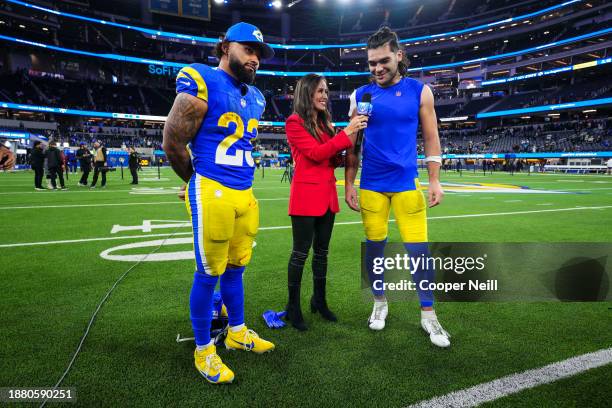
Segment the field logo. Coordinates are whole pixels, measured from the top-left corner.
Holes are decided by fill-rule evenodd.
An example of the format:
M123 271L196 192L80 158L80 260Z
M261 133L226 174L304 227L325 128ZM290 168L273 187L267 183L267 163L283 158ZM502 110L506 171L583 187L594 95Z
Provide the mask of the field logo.
M181 260L194 259L194 254L193 249L164 252L158 251L151 253L156 247L181 246L193 245L193 237L182 237L180 238L164 238L146 241L142 241L134 242L117 246L107 249L100 253L100 257L104 259L113 261L134 262L142 261L151 262L172 261ZM142 225L130 225L126 226L115 224L109 232L113 235L120 233L135 231L145 233L152 233L158 230L169 230L180 231L180 235L186 235L185 229L191 229L191 223L184 220L143 220ZM139 253L134 253L133 249L144 249Z
M569 194L568 192L552 190L544 190L532 189L528 187L508 184L494 183L461 183L441 182L442 186L445 193L504 193L527 194ZM423 190L428 190L428 184L426 181L421 184ZM344 180L338 180L336 184L339 186L344 186ZM355 180L355 186L359 186L361 180Z

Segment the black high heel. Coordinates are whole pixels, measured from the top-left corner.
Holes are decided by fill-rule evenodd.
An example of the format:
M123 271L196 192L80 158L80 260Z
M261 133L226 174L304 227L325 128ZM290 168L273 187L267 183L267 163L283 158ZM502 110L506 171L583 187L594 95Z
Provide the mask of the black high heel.
M313 313L319 312L323 318L329 321L333 322L337 322L337 318L335 314L329 309L326 302L324 298L322 299L317 299L313 296L310 301L311 311Z
M290 322L293 327L300 331L306 331L307 327L304 321L301 309L299 305L292 304L288 304L286 309L287 313L285 319Z

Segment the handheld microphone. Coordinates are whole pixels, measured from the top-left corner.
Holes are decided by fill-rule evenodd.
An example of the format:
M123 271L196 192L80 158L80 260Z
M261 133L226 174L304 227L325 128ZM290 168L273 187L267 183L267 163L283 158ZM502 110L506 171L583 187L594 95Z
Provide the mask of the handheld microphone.
M358 102L357 109L357 115L365 115L370 116L372 112L371 95L370 93L364 93L362 97L361 102ZM357 134L355 145L355 149L354 150L356 155L359 156L361 152L364 134L364 130L360 129Z

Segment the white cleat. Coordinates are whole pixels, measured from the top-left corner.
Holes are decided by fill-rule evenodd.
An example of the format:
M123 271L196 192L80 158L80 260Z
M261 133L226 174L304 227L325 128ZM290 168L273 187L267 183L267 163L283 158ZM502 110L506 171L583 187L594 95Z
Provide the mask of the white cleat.
M379 302L375 301L374 304L372 313L368 321L368 325L370 329L379 331L385 327L385 320L388 314L388 306L387 302Z
M425 318L421 319L422 329L429 334L431 342L435 345L439 347L445 348L450 346L450 342L449 338L451 337L449 333L443 329L437 319L432 319Z

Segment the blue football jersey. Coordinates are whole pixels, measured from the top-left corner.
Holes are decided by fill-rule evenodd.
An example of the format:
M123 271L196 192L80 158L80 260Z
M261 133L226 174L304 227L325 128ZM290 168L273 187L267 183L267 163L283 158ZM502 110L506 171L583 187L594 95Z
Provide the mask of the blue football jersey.
M176 93L185 92L208 102L208 110L200 127L190 145L194 169L198 174L216 181L229 188L243 190L251 187L255 168L252 152L251 140L257 136L257 125L266 105L265 98L257 88L240 82L222 70L202 64L192 64L181 69L176 78Z
M416 80L409 78L402 78L397 84L383 89L375 83L368 84L357 89L351 97L351 105L361 101L365 93L371 93L372 110L364 136L360 188L380 192L397 192L417 189L414 180L418 177L417 162L417 133L419 122L419 113L421 94L424 85Z

